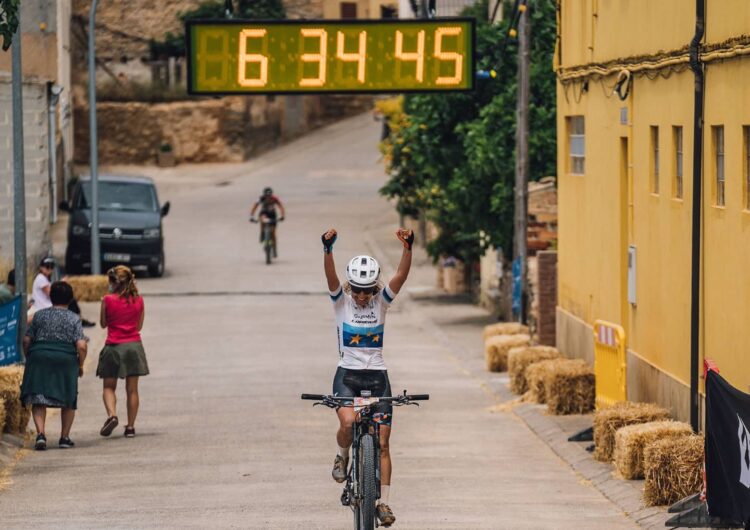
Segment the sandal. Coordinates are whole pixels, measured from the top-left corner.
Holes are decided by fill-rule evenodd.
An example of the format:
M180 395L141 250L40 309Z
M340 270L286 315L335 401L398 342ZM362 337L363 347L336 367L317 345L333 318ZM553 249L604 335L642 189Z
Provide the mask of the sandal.
M100 431L100 435L105 437L109 436L118 424L119 422L117 416L110 416L105 422L103 426Z

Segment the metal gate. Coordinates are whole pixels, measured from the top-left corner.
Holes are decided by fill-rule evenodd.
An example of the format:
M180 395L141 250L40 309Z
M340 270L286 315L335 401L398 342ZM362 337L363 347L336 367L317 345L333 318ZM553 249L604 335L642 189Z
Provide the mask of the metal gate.
M601 320L597 320L594 325L594 368L596 384L596 408L627 400L626 377L626 339L624 329L619 325Z

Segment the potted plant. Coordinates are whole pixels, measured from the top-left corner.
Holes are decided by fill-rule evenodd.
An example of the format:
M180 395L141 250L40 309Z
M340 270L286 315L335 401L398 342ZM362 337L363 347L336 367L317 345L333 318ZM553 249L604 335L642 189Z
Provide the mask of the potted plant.
M161 144L157 157L158 167L171 167L176 165L176 162L173 150L171 144L167 142Z

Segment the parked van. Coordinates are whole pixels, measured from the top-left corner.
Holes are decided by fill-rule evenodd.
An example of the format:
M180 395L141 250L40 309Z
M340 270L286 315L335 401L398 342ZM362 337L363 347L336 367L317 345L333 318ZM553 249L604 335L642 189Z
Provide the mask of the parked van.
M169 201L160 206L154 182L148 177L98 176L100 252L103 270L118 264L123 264L131 267L146 266L150 276L161 277L165 270L164 241L161 219L168 214L170 207ZM70 213L65 264L67 274L78 274L91 270L91 181L89 177L83 177L76 183L69 203L64 202L59 206Z

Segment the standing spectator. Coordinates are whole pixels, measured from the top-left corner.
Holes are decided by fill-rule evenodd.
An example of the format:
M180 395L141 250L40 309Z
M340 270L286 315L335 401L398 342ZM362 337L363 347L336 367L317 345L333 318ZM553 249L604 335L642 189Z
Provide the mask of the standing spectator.
M32 295L33 303L32 308L34 312L53 306L50 296L51 278L55 265L53 257L46 257L41 260L37 274L33 282L32 291Z
M31 404L33 418L37 432L35 446L36 450L45 450L47 446L45 431L46 411L48 407L61 408L61 435L59 441L59 448L71 448L75 445L69 437L77 406L78 380L83 374L83 366L87 353L87 344L79 317L66 308L74 296L71 286L65 282L53 282L50 287L51 307L39 310L32 321L23 340L23 346L26 357L26 362L21 389L21 401L25 406Z
M8 274L6 284L0 284L0 305L7 303L15 298L15 269L12 269Z
M133 272L128 267L120 265L108 270L108 277L110 294L103 297L101 306L100 319L101 326L108 329L105 345L100 354L96 375L103 379L103 400L108 417L100 431L101 436L109 436L119 422L116 412L116 389L118 378L126 380L127 408L128 422L124 432L124 437L135 437L134 425L139 407L138 378L149 374L145 352L141 340L140 331L143 325L145 312L143 300L137 289Z

